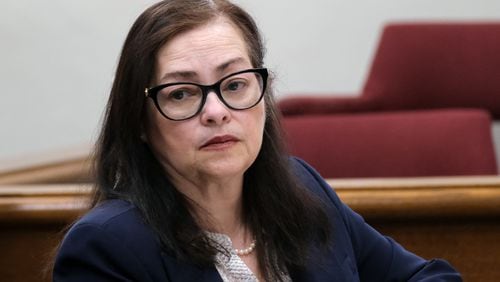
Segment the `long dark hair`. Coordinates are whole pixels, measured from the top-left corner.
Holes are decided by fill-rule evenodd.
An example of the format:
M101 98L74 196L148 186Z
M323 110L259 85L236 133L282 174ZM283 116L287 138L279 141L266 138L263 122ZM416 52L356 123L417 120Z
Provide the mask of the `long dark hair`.
M174 187L150 148L141 138L146 118L144 90L151 82L154 75L157 51L167 42L178 35L222 16L232 21L240 30L244 37L253 67L262 67L265 52L261 36L254 21L244 10L225 0L175 0L159 2L142 13L131 28L123 47L106 110L102 130L95 150L95 168L96 184L92 207L104 200L114 198L126 199L134 204L157 235L165 250L179 259L186 260L199 265L212 265L218 248L207 238L190 211L190 201ZM328 245L330 230L327 215L319 201L307 193L292 173L284 147L270 79L268 89L265 95L266 119L262 146L256 160L247 171L244 178L243 205L246 223L252 231L257 241L257 254L260 268L267 280L278 280L280 274L289 267L304 267L313 241Z

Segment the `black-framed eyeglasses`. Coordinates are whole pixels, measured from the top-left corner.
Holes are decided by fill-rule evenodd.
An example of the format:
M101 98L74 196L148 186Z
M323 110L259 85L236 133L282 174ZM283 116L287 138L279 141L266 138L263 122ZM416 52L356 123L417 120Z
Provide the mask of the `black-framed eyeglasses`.
M145 96L153 100L156 107L162 115L168 119L176 121L186 120L195 116L201 112L210 91L214 91L225 106L233 110L243 110L251 108L258 104L261 100L265 92L267 83L268 73L267 68L255 68L240 71L228 75L211 85L205 85L189 82L182 82L168 83L145 89Z

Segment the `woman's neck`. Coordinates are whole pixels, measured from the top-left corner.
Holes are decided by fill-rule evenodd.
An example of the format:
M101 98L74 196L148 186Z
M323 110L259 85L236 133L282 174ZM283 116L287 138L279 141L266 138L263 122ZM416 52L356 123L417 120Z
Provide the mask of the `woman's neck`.
M241 179L232 179L228 181L208 181L201 183L196 183L185 181L178 181L174 183L177 189L195 203L191 207L194 214L202 228L211 231L219 233L223 233L231 237L240 235L244 226L243 219L243 180L241 176Z
M254 235L251 230L245 223L243 207L243 177L237 181L219 182L206 182L201 185L190 182L186 183L174 183L179 191L195 203L190 207L201 228L207 231L225 234L231 239L232 247L236 249L247 249L254 241ZM259 279L259 281L264 281L260 270L256 252L252 252L251 254L240 257L242 260Z

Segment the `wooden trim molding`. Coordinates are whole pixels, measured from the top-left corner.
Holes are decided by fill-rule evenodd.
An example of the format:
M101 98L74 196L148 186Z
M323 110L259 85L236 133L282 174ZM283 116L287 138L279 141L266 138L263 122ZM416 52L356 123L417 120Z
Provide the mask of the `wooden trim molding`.
M63 148L37 153L23 155L8 159L0 159L0 185L5 184L36 184L88 182L91 180L91 153L92 148L90 144L81 144Z
M334 188L341 199L348 205L367 219L382 219L386 218L397 219L423 218L436 217L442 218L451 217L455 218L472 217L500 217L500 176L461 176L459 177L432 177L410 178L362 179L326 180Z
M0 171L0 185L15 184L38 184L61 183L74 183L89 182L91 178L91 163L90 158L78 158L76 159L63 160L56 162L52 162L47 164L43 164L7 170Z
M338 195L346 204L369 220L375 220L422 219L436 217L442 218L487 217L500 217L500 177L487 176L483 177L454 177L406 179L400 178L396 179L348 180L328 180L329 184L334 187ZM40 219L71 222L76 216L84 211L88 204L89 193L91 188L91 184L65 184L39 185L0 185L0 222L10 221L15 222L28 221L32 222Z
M28 224L69 223L74 220L87 209L89 199L90 185L67 184L65 185L0 185L0 223L23 224Z

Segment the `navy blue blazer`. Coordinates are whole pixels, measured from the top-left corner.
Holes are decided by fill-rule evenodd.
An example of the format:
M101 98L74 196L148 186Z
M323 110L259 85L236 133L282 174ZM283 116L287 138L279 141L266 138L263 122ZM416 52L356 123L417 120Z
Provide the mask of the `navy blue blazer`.
M212 281L222 281L215 267L203 268L178 260L162 250L152 230L143 221L137 209L131 203L121 200L108 200L92 210L73 225L65 237L56 258L53 274L54 281ZM293 281L462 281L460 275L445 261L437 259L425 260L407 251L390 238L384 236L365 223L361 216L342 203L334 192L315 171L301 160L293 159L292 163L298 176L311 191L329 203L328 210L334 230L334 246L330 252L322 252L321 257L312 255L310 261L305 269L298 270L290 269L290 275Z

